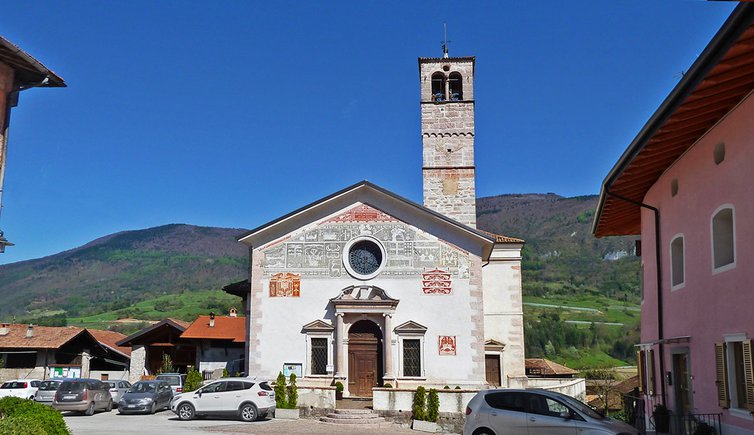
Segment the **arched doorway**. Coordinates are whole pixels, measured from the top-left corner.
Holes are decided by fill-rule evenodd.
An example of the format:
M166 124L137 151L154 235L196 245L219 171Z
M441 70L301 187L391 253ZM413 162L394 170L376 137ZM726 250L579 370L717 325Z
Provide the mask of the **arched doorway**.
M366 397L371 397L373 387L382 385L383 378L382 349L381 343L382 334L378 325L370 320L359 320L350 327L348 334L348 389L351 396Z

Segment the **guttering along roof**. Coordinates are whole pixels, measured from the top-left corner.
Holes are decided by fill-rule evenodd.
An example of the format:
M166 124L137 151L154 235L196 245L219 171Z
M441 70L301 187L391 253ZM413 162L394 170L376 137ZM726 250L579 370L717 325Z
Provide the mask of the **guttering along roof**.
M634 235L640 233L640 207L609 194L612 193L636 202L641 202L648 191L666 169L670 166L754 90L754 4L749 3L738 5L696 61L644 126L611 170L603 182L592 231L598 237L617 235Z
M34 58L0 35L0 62L5 63L15 70L15 83L23 87L33 86L48 87L66 87L64 80ZM42 83L46 77L47 81Z

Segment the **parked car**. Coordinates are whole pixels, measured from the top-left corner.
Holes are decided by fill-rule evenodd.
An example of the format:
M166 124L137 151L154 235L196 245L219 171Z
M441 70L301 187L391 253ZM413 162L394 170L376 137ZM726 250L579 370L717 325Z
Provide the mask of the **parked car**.
M186 374L174 373L163 373L156 376L155 380L159 380L167 382L171 387L175 394L183 392L183 387L185 383Z
M611 435L638 435L638 430L625 423L604 416L578 400L560 393L543 390L524 390L507 389L503 390L485 390L478 393L472 398L467 407L463 435L501 435L570 434L583 433Z
M195 391L183 393L174 397L171 403L171 410L182 420L190 420L197 416L211 415L226 416L236 416L244 421L250 422L264 417L269 413L274 413L276 408L275 395L268 382L259 381L255 378L223 378L210 383Z
M104 410L108 412L112 411L113 404L112 397L109 391L109 386L101 381L95 379L81 378L74 378L62 382L57 390L52 404L53 408L62 411L76 411L88 415L93 415L97 409Z
M170 385L166 381L151 380L149 381L140 381L135 383L131 387L122 397L118 405L119 413L124 414L126 413L145 412L153 414L158 410L169 409L171 401L173 397L173 391Z
M39 403L42 403L47 405L51 405L54 399L55 394L58 388L64 379L52 379L48 380L42 381L39 384L38 390L35 396L34 400Z
M132 385L128 381L120 380L110 380L106 381L102 381L109 386L109 390L111 394L114 406L117 406L122 396L130 389Z
M17 379L15 380L10 380L5 382L0 385L0 398L5 397L16 397L33 400L37 392L41 380L35 379Z

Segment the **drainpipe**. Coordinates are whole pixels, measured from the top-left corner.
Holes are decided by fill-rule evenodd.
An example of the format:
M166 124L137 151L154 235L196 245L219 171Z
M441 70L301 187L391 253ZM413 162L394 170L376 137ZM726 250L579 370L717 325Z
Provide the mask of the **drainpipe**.
M642 202L632 200L610 191L606 184L605 191L607 195L652 211L654 215L655 241L656 270L657 302L658 314L657 312L658 330L659 352L660 356L659 360L661 396L662 404L666 405L665 365L664 360L664 343L663 345L664 333L663 302L661 264L660 221L659 209Z

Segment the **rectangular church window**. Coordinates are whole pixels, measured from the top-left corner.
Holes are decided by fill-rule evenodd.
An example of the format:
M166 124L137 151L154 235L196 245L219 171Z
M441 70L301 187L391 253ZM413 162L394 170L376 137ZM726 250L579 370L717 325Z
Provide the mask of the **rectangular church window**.
M421 376L420 340L416 339L403 339L403 376L417 377Z
M328 359L327 338L311 338L311 374L316 375L324 375L328 373L326 371Z

